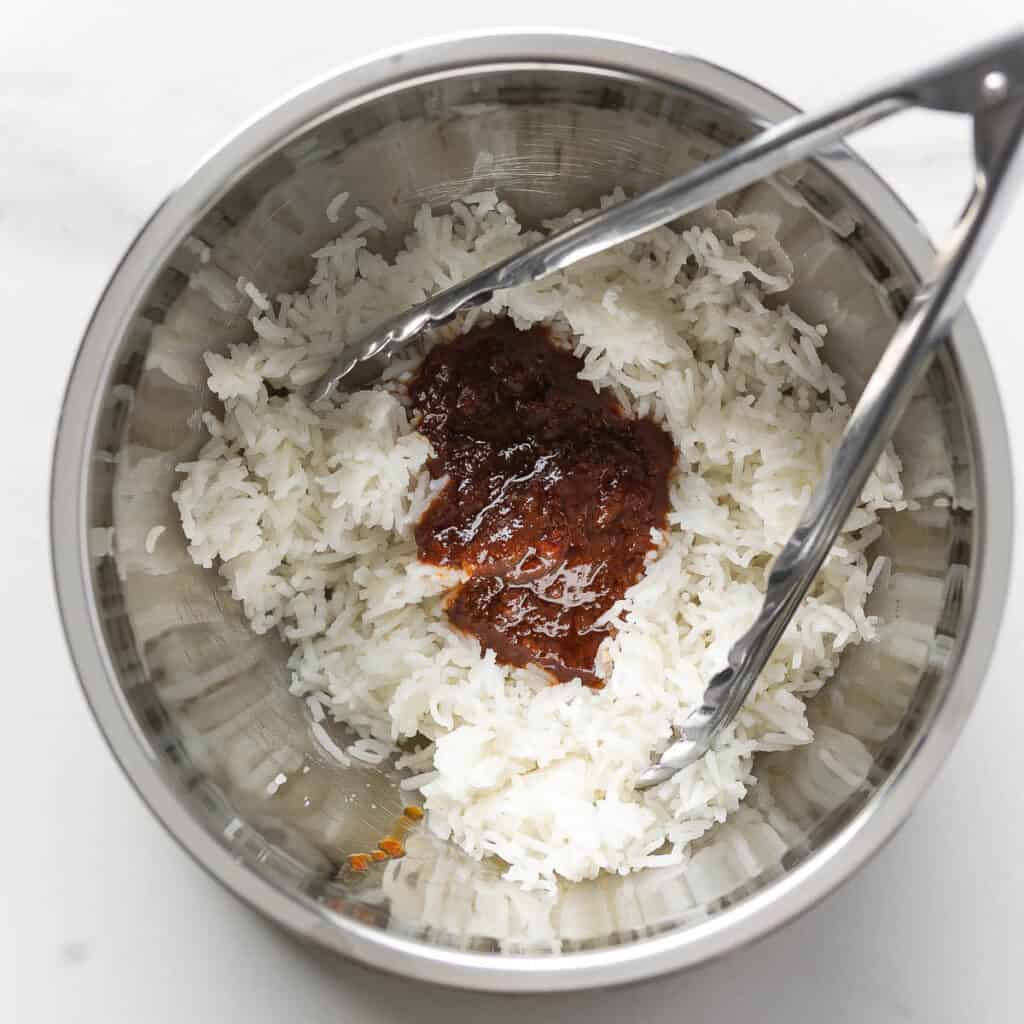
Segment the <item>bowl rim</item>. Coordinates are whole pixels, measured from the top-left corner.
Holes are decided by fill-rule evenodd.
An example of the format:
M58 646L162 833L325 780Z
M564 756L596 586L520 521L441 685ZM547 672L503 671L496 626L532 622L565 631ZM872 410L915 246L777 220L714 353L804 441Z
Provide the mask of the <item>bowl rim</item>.
M500 33L473 32L388 51L323 76L256 117L207 158L156 208L116 267L92 315L75 360L61 410L51 473L50 520L52 566L66 641L85 696L107 744L143 801L194 861L246 903L300 937L365 964L409 977L457 987L497 992L560 991L621 984L704 963L761 938L811 908L859 868L893 835L948 755L977 697L999 626L1009 578L1013 495L1008 437L996 382L976 326L966 308L956 320L950 343L962 375L975 450L978 500L973 605L964 623L955 678L933 710L930 727L865 806L827 844L786 875L705 922L628 944L558 955L503 956L435 946L368 926L300 899L240 863L188 810L128 707L107 650L91 590L87 514L91 452L102 397L116 351L131 316L166 258L208 208L260 161L315 124L417 80L490 67L561 65L698 91L766 123L791 115L797 108L752 81L706 61L616 37L543 30ZM930 264L933 250L921 225L880 177L848 149L836 147L814 161L859 200L919 274Z

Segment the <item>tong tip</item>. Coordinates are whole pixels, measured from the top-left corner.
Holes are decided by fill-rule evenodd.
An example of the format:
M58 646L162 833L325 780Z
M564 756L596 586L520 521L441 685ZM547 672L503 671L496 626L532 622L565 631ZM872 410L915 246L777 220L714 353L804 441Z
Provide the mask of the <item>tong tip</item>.
M662 754L659 759L643 771L634 781L634 788L638 790L646 790L657 786L666 781L679 772L700 760L708 750L708 744L701 740L682 737L675 740Z

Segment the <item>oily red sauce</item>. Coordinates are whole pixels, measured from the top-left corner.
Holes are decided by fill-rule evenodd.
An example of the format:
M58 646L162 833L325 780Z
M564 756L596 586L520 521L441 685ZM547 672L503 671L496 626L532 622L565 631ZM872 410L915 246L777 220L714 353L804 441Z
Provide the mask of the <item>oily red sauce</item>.
M615 400L577 378L583 361L555 345L541 327L520 333L509 321L501 320L432 349L409 386L412 403L422 417L420 428L435 447L430 473L450 480L419 521L415 535L421 560L461 569L471 575L448 602L447 614L455 626L476 637L506 665L538 665L563 682L578 676L588 685L601 686L595 671L595 653L609 632L595 622L642 574L645 558L652 546L651 527L664 527L668 504L668 477L676 455L669 435L650 420L626 418Z

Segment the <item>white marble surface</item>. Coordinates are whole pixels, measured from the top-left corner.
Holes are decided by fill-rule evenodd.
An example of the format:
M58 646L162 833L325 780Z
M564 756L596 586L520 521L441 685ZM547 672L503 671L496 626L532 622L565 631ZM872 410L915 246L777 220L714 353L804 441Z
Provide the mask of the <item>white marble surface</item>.
M363 4L294 0L281 4L180 0L172 5L104 0L38 0L5 9L0 37L0 307L4 311L3 350L15 362L6 375L0 521L9 540L3 588L7 747L3 898L9 905L0 922L0 999L16 1001L10 1022L328 1022L533 1020L666 1022L682 1020L1007 1022L1022 1020L1019 972L1024 959L1024 830L1022 806L1024 694L1018 672L1024 652L1024 594L1014 589L986 690L957 750L904 830L864 871L816 910L759 945L692 973L609 993L513 1000L430 990L310 954L238 903L203 874L155 824L113 764L86 711L61 640L49 579L45 505L50 444L63 383L91 305L133 233L160 197L234 126L303 81L385 45L462 28L551 23L640 37L732 66L806 106L836 95L872 75L935 56L1012 24L1020 0L967 4L938 0L680 4L643 0L614 5L526 0L499 9L467 2ZM922 117L864 138L862 146L936 233L949 222L967 186L964 131ZM1024 372L1019 295L1024 285L1024 199L1016 207L973 291L971 303L991 346L1018 455L1024 448L1024 408L1011 386Z

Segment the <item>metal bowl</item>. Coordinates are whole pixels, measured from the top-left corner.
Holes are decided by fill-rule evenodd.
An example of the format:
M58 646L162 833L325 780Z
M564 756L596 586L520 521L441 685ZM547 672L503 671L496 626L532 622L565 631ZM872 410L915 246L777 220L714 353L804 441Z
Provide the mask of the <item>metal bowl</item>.
M216 574L190 565L171 501L176 466L203 438L195 410L208 406L201 353L248 336L237 277L273 293L306 283L312 251L345 226L324 217L330 198L345 189L388 221L382 249L394 251L422 202L440 205L478 188L498 187L528 222L591 204L614 186L642 190L794 111L788 104L737 75L696 60L607 39L546 34L468 37L387 55L319 82L255 121L200 167L148 222L112 278L84 338L64 404L53 470L52 537L59 600L73 656L89 701L113 751L149 806L193 857L240 897L299 936L369 964L435 982L491 990L555 990L625 982L702 962L761 936L809 907L861 865L904 819L959 734L981 682L1007 589L1012 508L1006 431L992 373L976 328L965 312L896 437L908 489L921 508L887 516L877 550L891 556L893 570L871 600L885 622L879 642L848 651L836 676L811 704L816 740L807 748L760 757L757 783L739 814L700 841L688 866L565 886L552 897L521 892L496 871L419 831L409 835L407 856L357 876L335 877L337 863L390 829L403 801L392 772L334 766L312 739L306 707L286 693L285 652L276 639L251 636ZM856 394L882 350L931 250L918 225L882 181L841 147L729 200L728 205L774 215L798 271L790 302L806 319L830 324L828 356ZM159 523L169 527L150 554L145 537Z

